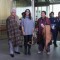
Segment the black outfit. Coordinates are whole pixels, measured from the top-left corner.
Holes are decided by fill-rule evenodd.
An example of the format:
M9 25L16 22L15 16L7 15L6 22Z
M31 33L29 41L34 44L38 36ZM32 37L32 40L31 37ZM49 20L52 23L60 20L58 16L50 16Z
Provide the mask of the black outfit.
M55 47L57 47L57 42L56 44L57 38L57 21L55 17L51 17L50 19L51 25L51 30L53 38L53 41L55 42L53 42Z

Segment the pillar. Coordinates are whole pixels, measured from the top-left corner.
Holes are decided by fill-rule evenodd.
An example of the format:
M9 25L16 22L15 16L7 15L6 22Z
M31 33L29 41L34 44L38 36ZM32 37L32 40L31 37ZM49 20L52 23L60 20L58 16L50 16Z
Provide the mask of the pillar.
M31 0L31 1L32 13L33 20L35 20L35 10L34 1L36 0Z

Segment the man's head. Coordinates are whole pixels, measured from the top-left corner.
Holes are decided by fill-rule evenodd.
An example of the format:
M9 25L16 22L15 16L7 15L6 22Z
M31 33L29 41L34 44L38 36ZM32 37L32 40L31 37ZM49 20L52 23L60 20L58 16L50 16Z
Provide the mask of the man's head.
M50 15L50 17L54 17L54 12L51 12Z

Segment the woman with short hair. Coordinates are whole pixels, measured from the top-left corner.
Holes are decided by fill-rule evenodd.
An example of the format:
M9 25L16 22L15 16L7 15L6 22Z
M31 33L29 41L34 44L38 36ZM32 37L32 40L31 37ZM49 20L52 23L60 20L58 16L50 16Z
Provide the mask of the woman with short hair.
M50 25L50 21L48 17L46 17L46 13L47 12L43 11L41 13L41 18L38 19L38 28L37 41L39 47L37 48L39 48L39 52L37 53L40 53L44 51L42 50L46 50L47 53L51 52L50 51L50 44L49 44L51 40L51 33L50 28L51 30Z

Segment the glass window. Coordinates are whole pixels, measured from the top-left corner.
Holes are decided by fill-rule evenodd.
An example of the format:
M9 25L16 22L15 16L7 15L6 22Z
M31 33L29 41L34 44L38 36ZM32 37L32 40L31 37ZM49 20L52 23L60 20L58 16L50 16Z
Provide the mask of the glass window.
M53 5L48 6L51 8L49 9L51 13L53 10Z
M58 16L58 12L60 11L60 4L56 4L54 5L53 6L54 15L55 17Z
M43 6L42 9L42 11L46 11L46 6Z
M50 7L50 12L52 12L53 10L55 18L57 15L58 17L58 13L60 10L60 4L54 4L56 5L52 5L48 6Z

